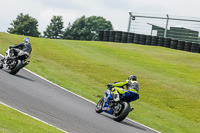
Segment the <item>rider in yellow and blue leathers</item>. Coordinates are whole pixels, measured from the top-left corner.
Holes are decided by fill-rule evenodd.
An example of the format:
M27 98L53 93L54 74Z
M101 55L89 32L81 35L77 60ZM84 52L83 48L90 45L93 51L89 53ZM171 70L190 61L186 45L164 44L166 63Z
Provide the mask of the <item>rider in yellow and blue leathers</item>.
M126 80L123 82L117 82L110 85L111 89L113 93L114 100L115 102L120 101L120 99L126 98L127 95L129 95L129 93L133 93L130 95L134 96L130 99L133 99L130 101L133 101L139 99L139 93L138 95L139 89L139 83L137 81L137 77L133 75L130 75L128 78L128 80ZM127 90L124 89L124 86L126 86Z

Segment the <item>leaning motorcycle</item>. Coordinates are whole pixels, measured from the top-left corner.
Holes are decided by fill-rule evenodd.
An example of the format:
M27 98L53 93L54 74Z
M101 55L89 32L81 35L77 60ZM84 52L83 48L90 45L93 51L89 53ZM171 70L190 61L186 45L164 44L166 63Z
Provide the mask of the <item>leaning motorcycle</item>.
M114 120L119 122L124 120L133 109L133 108L130 107L130 102L134 101L138 99L139 99L139 94L136 93L131 91L128 91L121 95L120 96L120 100L119 102L115 102L113 98L114 97L112 93L111 88L107 86L107 88L105 92L104 93L104 97L100 99L101 100L97 103L95 111L98 113L105 112L112 115Z
M0 68L10 73L11 74L15 75L16 73L20 71L20 69L21 69L30 63L30 61L25 61L30 58L29 54L26 52L21 52L23 51L19 52L19 53L17 57L15 56L13 50L9 48L6 52L5 56L4 57L4 58L0 64Z

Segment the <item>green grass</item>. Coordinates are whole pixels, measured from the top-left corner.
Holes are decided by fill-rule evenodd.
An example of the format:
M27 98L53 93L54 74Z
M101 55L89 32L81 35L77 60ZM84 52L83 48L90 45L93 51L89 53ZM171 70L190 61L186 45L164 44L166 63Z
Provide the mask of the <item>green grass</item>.
M126 80L129 75L133 74L137 76L140 87L140 99L130 104L136 109L130 113L128 117L132 119L162 132L173 132L180 133L184 132L189 133L196 133L200 131L200 54L175 50L167 48L155 46L149 46L141 45L106 42L73 41L69 40L56 40L40 38L34 38L30 37L33 50L31 56L31 62L26 68L55 83L84 97L93 101L96 102L102 97L107 84L116 81L121 81ZM23 36L0 33L0 53L4 54L9 45L21 42Z
M0 133L48 133L59 133L63 132L55 128L43 123L28 116L24 115L21 113L12 109L1 104L0 105Z

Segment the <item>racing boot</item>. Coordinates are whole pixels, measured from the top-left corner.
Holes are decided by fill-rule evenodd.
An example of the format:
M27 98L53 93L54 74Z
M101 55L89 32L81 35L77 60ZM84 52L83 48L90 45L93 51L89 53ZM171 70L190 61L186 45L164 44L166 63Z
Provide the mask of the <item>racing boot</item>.
M120 100L120 96L121 92L120 95L118 92L122 91L121 90L121 89L117 87L113 87L115 88L112 88L113 96L113 98L115 102L119 102Z
M120 101L119 94L120 93L115 93L114 96L114 100L115 102L119 102Z

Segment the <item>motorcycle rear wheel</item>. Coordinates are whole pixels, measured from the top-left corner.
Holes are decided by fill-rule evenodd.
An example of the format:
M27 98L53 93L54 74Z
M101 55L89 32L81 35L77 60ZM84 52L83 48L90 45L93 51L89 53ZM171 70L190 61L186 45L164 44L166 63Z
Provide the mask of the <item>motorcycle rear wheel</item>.
M0 62L0 69L4 68L3 67L3 63Z
M15 75L18 71L19 73L19 71L23 66L22 62L20 61L22 60L17 60L17 62L14 68L13 67L9 73L13 75Z
M113 118L114 120L119 122L125 119L128 115L130 111L130 105L126 102L121 102L122 108L120 112L118 113L113 113Z

